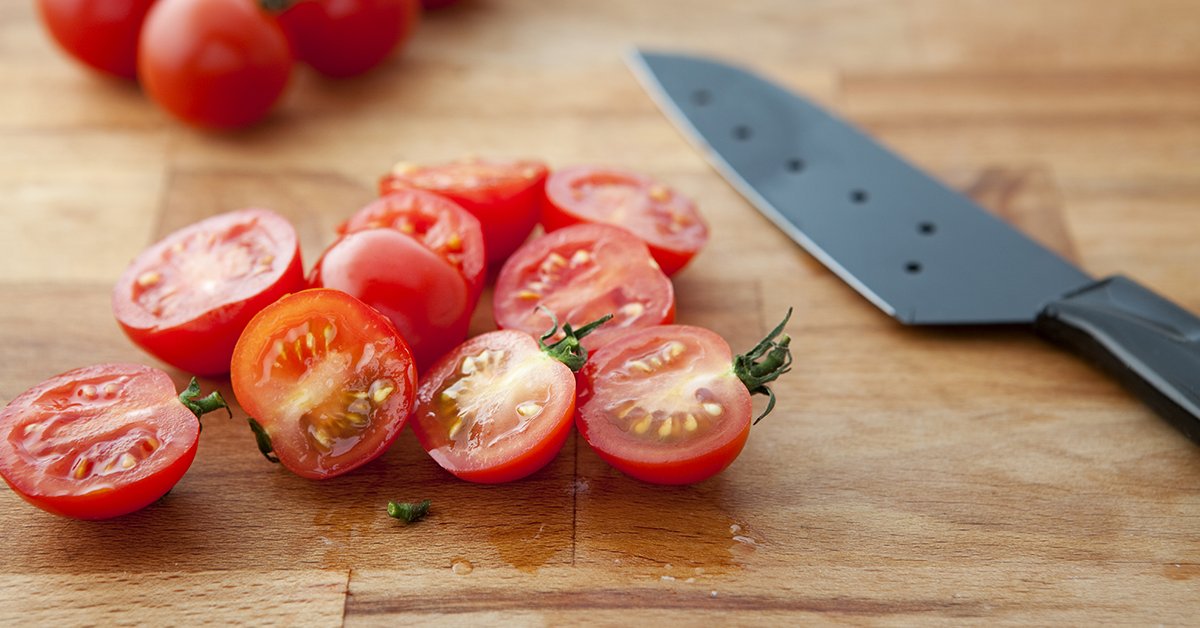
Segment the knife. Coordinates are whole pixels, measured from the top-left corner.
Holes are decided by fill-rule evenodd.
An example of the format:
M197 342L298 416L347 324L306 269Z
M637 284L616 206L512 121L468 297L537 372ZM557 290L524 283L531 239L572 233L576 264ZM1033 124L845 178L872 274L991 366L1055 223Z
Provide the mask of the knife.
M1024 324L1106 368L1151 407L1192 440L1200 445L1200 318L1121 274L1098 280L902 159L845 121L792 92L746 70L724 63L694 56L635 50L626 61L663 112L741 194L784 232L881 310L906 325L969 325Z

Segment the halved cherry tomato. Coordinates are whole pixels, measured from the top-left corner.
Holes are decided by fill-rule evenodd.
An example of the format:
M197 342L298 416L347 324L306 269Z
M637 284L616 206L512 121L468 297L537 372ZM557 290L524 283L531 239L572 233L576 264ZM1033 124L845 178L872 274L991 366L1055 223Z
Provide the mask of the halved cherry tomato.
M478 218L482 226L488 263L501 264L524 242L538 221L547 169L544 164L534 161L487 161L470 158L440 165L422 166L406 163L397 164L380 182L381 195L399 188L413 187L441 194L459 204Z
M280 98L288 81L293 60L289 44L279 24L261 8L258 0L159 0L148 14L139 39L138 75L148 96L180 120L199 127L225 129L244 127L263 118Z
M298 59L305 62L319 72L335 79L359 75L379 65L396 49L403 46L415 30L420 13L419 0L299 0L277 17L292 46Z
M688 484L702 481L725 469L743 449L751 424L751 394L771 394L771 402L763 416L773 408L774 396L766 385L788 370L791 362L788 336L777 339L787 318L756 347L735 358L726 342L715 333L695 326L669 325L639 330L601 347L593 354L579 375L577 424L582 436L602 459L626 474L643 481L661 484Z
M494 316L499 327L538 334L552 325L551 316L540 307L546 308L562 322L580 325L610 312L615 319L591 335L591 344L600 346L633 329L669 323L674 320L675 301L672 283L661 271L642 242L625 230L612 226L582 224L552 232L527 243L512 256L499 273L494 294Z
M105 0L101 2L94 0L38 0L37 4L42 22L60 46L74 58L101 72L130 80L136 79L136 54L140 29L148 11L155 0Z
M419 368L423 370L466 338L474 304L466 279L449 263L411 237L389 227L349 233L327 248L310 274L309 285L343 291L366 303L389 318L409 345Z
M143 349L179 369L203 375L227 374L234 346L245 325L258 311L285 294L301 289L304 285L299 243L295 230L285 218L265 209L246 209L214 216L173 232L141 253L129 266L115 285L111 301L114 314L125 333Z
M586 362L586 351L581 348L579 339L608 320L606 316L578 330L566 329L563 340L548 346L525 333L505 330L490 332L471 338L438 361L422 382L412 425L421 445L440 466L463 480L484 483L501 483L523 478L544 467L560 451L570 430L575 406L575 371ZM543 341L558 330L556 325Z
M289 295L261 311L248 325L235 350L231 378L236 398L249 416L263 453L303 478L322 479L341 475L380 456L397 438L411 410L417 385L416 372L409 348L389 320L369 306L338 290L316 289Z
M646 242L652 255L668 276L675 274L691 260L708 240L708 229L692 201L669 187L643 175L619 169L588 166L577 166L555 171L546 182L546 200L541 221L547 232L582 222L613 224L627 229Z
M337 229L342 234L389 226L413 237L457 268L471 286L472 304L477 299L485 283L486 267L482 230L478 220L456 203L436 194L417 189L399 189L382 196L360 210Z
M82 519L106 519L136 511L158 500L180 480L195 458L200 430L199 415L226 406L218 393L197 400L199 388L195 381L183 394L177 396L171 377L158 369L134 364L104 364L76 369L48 379L21 394L0 411L0 474L18 495L34 506L55 514Z

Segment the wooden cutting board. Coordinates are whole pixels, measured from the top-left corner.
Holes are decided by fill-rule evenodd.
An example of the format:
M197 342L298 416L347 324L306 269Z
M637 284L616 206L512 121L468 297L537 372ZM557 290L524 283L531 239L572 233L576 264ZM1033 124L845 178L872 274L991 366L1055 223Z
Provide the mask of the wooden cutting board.
M696 198L714 230L711 245L676 281L680 321L709 327L747 348L792 305L797 364L778 386L779 408L753 430L744 455L723 475L694 487L646 486L612 471L574 436L552 465L523 482L491 487L460 483L437 468L407 432L386 456L347 477L317 484L263 461L242 418L207 418L196 464L166 500L120 520L92 523L55 518L0 490L0 624L216 623L351 624L796 623L1195 623L1200 609L1200 451L1095 369L1020 329L905 329L884 316L777 232L705 165L644 96L618 57L632 42L707 52L751 65L841 111L918 163L1097 275L1124 271L1197 312L1200 302L1200 5L1187 1L1084 0L988 2L949 0L835 3L761 2L463 2L428 18L405 54L363 79L333 84L300 71L279 114L242 135L206 135L169 122L133 89L91 77L50 48L26 2L0 5L0 190L6 227L0 234L0 402L57 372L105 360L156 363L125 340L108 312L109 288L131 257L166 232L211 214L248 205L271 207L295 221L310 262L331 239L332 227L371 197L376 177L398 159L433 161L474 154L541 157L553 165L608 163L648 172ZM387 500L432 499L431 517L407 528L384 515ZM473 331L492 328L486 294Z

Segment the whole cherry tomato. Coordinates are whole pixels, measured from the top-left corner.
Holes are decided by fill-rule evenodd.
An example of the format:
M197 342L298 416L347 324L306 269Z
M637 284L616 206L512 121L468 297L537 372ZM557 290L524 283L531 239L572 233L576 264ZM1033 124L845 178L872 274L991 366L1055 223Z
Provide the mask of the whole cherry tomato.
M136 78L136 56L139 34L146 14L155 0L38 0L37 3L42 22L61 47L74 58L95 69L107 74L131 80Z
M334 78L343 78L359 75L379 65L395 50L403 46L411 36L417 25L420 13L420 5L417 0L300 0L279 15L278 19L294 49L297 58L321 73Z
M132 364L104 364L76 369L51 378L22 393L0 411L0 474L14 491L31 504L54 514L83 519L106 519L136 511L158 500L180 480L195 458L200 430L199 415L227 406L217 392L201 399L196 381L177 397L171 377L158 369Z
M305 287L298 238L292 225L280 215L263 209L247 209L217 215L173 232L141 253L120 277L112 293L112 308L119 325L134 342L158 358L182 370L203 375L220 375L228 372L233 349L244 327L257 312L285 294Z
M278 23L253 0L160 0L149 13L141 33L138 54L138 74L149 97L180 120L199 127L221 129L244 127L265 117L280 98L288 82L293 60L287 39Z

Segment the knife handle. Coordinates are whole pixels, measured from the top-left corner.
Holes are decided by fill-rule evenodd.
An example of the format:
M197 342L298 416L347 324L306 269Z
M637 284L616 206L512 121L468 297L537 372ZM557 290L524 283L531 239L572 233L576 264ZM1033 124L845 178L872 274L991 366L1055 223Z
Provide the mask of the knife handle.
M1128 278L1118 275L1092 283L1045 306L1036 319L1035 328L1042 335L1071 349L1108 370L1152 408L1193 441L1200 444L1200 318Z

